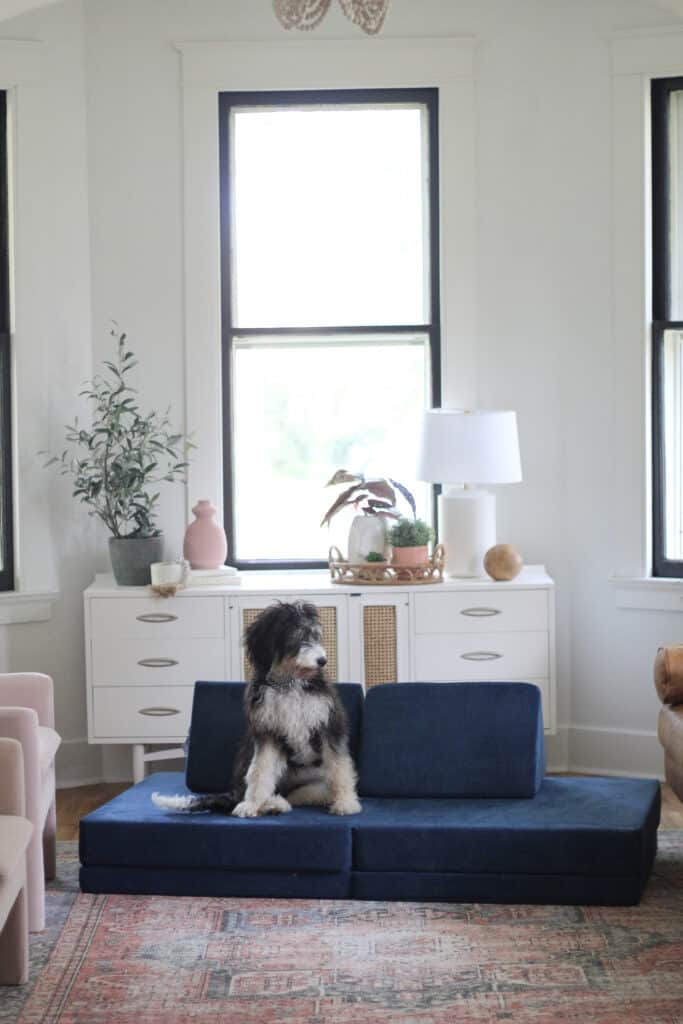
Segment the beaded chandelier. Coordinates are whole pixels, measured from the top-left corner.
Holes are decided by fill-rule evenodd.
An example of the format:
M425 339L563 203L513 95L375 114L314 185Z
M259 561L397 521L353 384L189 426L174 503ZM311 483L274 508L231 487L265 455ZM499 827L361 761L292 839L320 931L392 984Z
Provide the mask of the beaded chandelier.
M273 0L273 8L278 19L285 29L312 30L321 22L331 5L332 0ZM377 34L382 27L390 0L339 0L343 12L350 20L368 34Z

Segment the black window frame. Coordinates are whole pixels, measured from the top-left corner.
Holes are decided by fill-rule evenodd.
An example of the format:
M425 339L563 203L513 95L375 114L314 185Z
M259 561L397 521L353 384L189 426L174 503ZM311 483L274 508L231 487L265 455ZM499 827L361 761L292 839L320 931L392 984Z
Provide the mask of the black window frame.
M2 486L0 490L0 546L2 557L0 572L0 591L10 591L14 589L13 477L12 456L11 328L10 268L9 243L9 181L8 148L7 92L0 90L0 411L0 472L2 476Z
M666 526L665 522L666 482L664 435L664 345L666 333L670 329L683 330L683 321L672 319L671 285L670 218L669 129L668 118L670 96L674 92L683 91L683 77L653 79L651 83L651 132L652 138L651 161L652 193L652 426L652 570L655 577L683 578L683 561L666 558Z
M441 383L440 252L439 216L439 183L438 88L397 89L347 89L220 92L218 96L219 136L222 374L223 478L223 518L228 544L228 561L240 569L316 569L328 567L326 561L305 559L261 560L236 558L233 508L234 472L230 370L231 366L233 336L334 336L358 334L376 334L413 335L418 331L429 336L431 381L431 405L440 407ZM237 327L233 322L232 297L231 201L230 176L230 112L235 107L280 106L284 107L357 104L378 105L390 103L418 103L425 106L427 113L427 153L429 184L429 322L415 325L398 325L302 327Z

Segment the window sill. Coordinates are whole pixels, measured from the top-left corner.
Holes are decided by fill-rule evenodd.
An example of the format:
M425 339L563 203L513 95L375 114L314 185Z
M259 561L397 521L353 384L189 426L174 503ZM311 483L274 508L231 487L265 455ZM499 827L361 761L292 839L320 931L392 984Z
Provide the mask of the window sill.
M616 606L623 609L658 611L672 611L683 612L683 579L656 577L612 577L609 582L615 588Z
M53 605L59 594L54 591L29 591L25 592L9 591L0 593L0 626L34 622L43 622L51 619Z

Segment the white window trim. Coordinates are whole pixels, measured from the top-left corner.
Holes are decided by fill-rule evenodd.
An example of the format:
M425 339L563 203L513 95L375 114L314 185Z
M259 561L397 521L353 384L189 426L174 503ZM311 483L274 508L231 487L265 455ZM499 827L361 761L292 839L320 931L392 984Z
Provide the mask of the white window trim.
M14 522L14 554L16 590L0 592L0 626L23 623L48 621L51 617L53 605L60 595L56 590L22 589L25 562L24 551L30 540L23 525L35 518L27 514L29 497L25 495L19 478L21 417L21 387L25 380L34 380L24 356L21 360L17 350L28 353L31 341L23 335L24 295L22 270L24 257L28 259L33 240L16 236L12 220L18 201L22 199L20 171L24 157L24 142L20 112L26 91L39 84L43 76L45 45L40 41L0 39L0 88L8 92L10 183L10 235L12 290L14 299L12 341L13 350L12 391L14 491L13 498ZM37 499L34 493L30 498L35 505Z
M613 430L615 453L612 522L615 540L615 573L610 581L615 589L617 607L671 610L683 606L677 595L683 595L683 581L652 578L651 445L651 191L650 168L650 81L656 77L675 77L683 75L683 25L623 31L611 36L612 118L612 269L614 378L620 385L614 389Z
M476 405L475 320L474 310L476 236L474 126L474 70L475 40L465 37L437 39L316 40L276 42L176 42L181 57L184 131L185 320L185 425L199 442L188 472L187 513L198 498L210 498L222 509L221 323L220 318L220 222L218 162L218 93L222 91L271 91L291 89L398 88L438 87L439 91L439 116L442 342L442 403L459 407Z

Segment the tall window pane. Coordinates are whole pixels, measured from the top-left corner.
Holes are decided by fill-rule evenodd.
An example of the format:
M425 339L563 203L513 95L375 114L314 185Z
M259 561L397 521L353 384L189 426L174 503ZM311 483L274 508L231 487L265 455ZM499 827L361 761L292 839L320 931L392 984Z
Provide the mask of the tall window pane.
M234 351L234 498L236 535L241 559L282 559L325 560L331 540L345 542L319 526L326 503L331 505L334 495L323 492L323 485L335 469L345 467L388 474L412 489L420 506L418 515L429 516L428 488L414 480L421 413L425 406L429 375L427 339L386 339L382 345L375 339L352 341L313 338L288 340L287 344L266 338L253 342L237 339Z
M14 585L13 532L13 514L11 410L11 336L9 250L8 169L7 136L7 93L0 90L0 590L12 590Z
M413 479L422 410L438 401L439 350L437 165L436 152L437 95L435 90L378 90L317 93L221 94L220 115L225 519L231 560L239 565L325 565L331 541L345 547L351 510L328 531L319 524L335 493L325 492L324 485L338 468L398 479L416 493L419 516L431 519L431 491Z
M664 549L665 557L670 560L683 560L683 331L665 331L663 345L663 401L662 406L663 427L663 459L665 470L665 484Z
M233 114L235 301L235 326L331 326L426 322L426 231L424 206L423 107L405 107L236 110Z
M671 94L669 117L670 158L669 163L669 205L671 277L671 319L679 320L683 318L683 91L676 91Z

